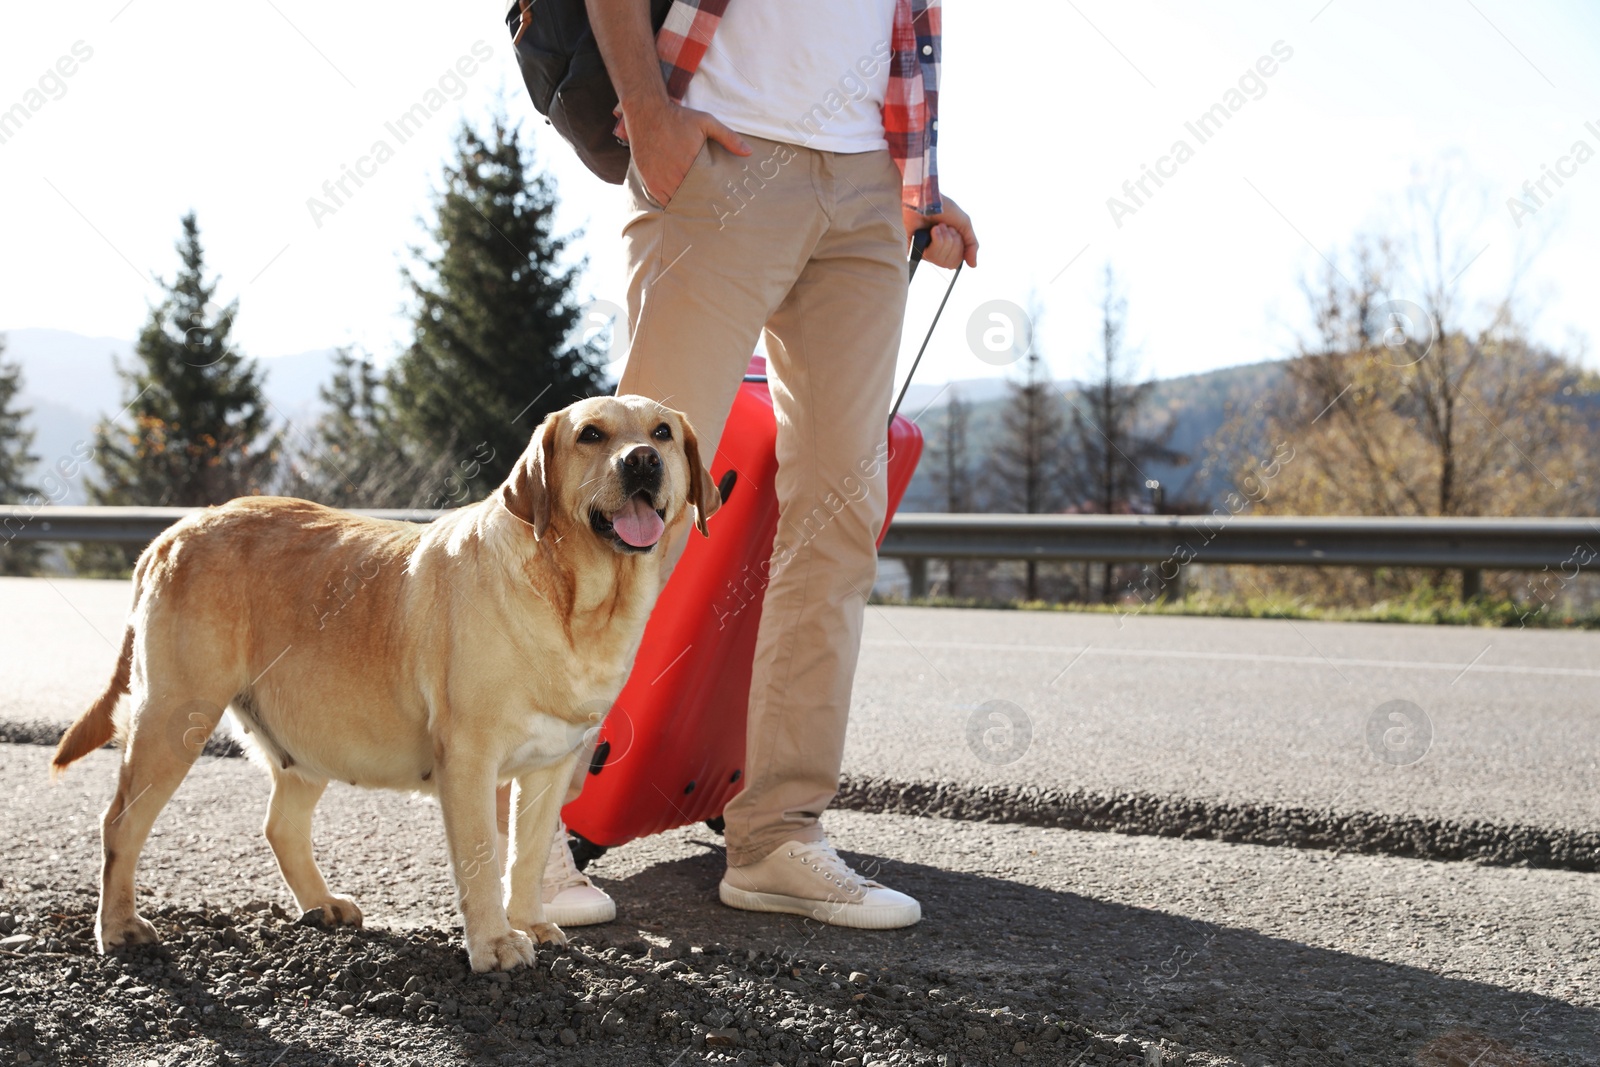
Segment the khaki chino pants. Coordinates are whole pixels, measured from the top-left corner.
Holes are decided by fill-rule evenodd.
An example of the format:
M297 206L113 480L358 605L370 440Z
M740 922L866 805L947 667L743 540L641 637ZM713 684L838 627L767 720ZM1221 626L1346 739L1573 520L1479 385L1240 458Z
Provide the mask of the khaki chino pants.
M876 578L876 540L886 513L886 424L907 288L900 173L886 151L840 155L746 136L754 154L743 159L708 141L667 206L649 200L634 170L627 183L632 213L624 229L629 268L630 355L618 391L652 397L687 414L710 461L757 341L765 333L770 386L777 417L779 528L760 623L749 704L745 787L725 811L729 865L757 862L783 842L820 840L819 816L836 794L866 599ZM683 549L682 537L668 548L674 561Z

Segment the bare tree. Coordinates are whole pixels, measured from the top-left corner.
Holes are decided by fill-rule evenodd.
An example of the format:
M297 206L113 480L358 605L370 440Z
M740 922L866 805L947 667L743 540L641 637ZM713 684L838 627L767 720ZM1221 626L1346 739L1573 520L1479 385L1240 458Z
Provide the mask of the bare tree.
M1144 468L1151 462L1184 462L1187 457L1167 446L1177 425L1170 418L1151 431L1144 428L1146 410L1155 381L1139 377L1136 356L1126 341L1127 301L1109 263L1105 269L1099 308L1101 318L1100 349L1092 365L1092 376L1082 383L1073 401L1067 438L1066 485L1072 501L1084 510L1107 514L1129 511L1149 480ZM1101 598L1109 602L1113 592L1115 565L1106 564L1102 578Z
M1517 314L1516 277L1472 319L1461 276L1473 258L1469 235L1450 230L1452 186L1415 190L1414 232L1358 239L1347 258L1353 279L1330 262L1319 287L1308 291L1317 336L1302 343L1288 370L1294 393L1283 399L1274 417L1318 446L1296 451L1309 459L1301 468L1323 488L1319 498L1340 512L1393 515L1454 515L1556 512L1593 505L1574 483L1553 475L1546 464L1568 474L1588 425L1573 399L1591 392L1592 384L1570 357L1537 344Z
M1288 369L1287 387L1268 407L1270 433L1292 444L1296 458L1276 481L1261 509L1276 513L1417 516L1592 514L1596 469L1590 446L1596 380L1569 355L1539 344L1517 312L1518 265L1497 295L1473 307L1463 280L1483 246L1461 219L1461 190L1447 179L1412 190L1409 217L1387 234L1361 237L1306 290L1315 332L1301 341Z

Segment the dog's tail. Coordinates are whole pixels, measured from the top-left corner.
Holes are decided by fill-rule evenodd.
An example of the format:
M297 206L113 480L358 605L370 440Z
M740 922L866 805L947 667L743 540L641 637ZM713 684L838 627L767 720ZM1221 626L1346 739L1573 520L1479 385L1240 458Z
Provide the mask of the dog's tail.
M121 696L129 692L130 673L133 654L134 630L131 622L126 629L118 661L113 675L102 694L80 718L70 726L60 740L51 764L50 774L52 781L69 765L104 745L115 735L114 712Z

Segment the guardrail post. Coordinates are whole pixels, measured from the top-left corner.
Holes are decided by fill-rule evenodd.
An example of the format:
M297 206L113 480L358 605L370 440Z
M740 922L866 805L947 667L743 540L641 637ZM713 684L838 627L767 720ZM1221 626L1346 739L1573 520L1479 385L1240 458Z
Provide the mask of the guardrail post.
M914 599L925 598L928 594L928 559L924 557L910 557L903 560L909 580L909 598Z
M1482 569L1467 568L1461 571L1461 595L1463 600L1469 600L1482 594Z

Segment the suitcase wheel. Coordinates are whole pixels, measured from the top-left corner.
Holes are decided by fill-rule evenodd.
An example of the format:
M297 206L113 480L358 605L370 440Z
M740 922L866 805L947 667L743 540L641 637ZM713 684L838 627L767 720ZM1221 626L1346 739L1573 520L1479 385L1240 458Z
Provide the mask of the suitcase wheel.
M586 869L589 863L603 855L608 851L607 847L598 845L588 840L581 835L569 829L569 844L576 867L581 871Z

